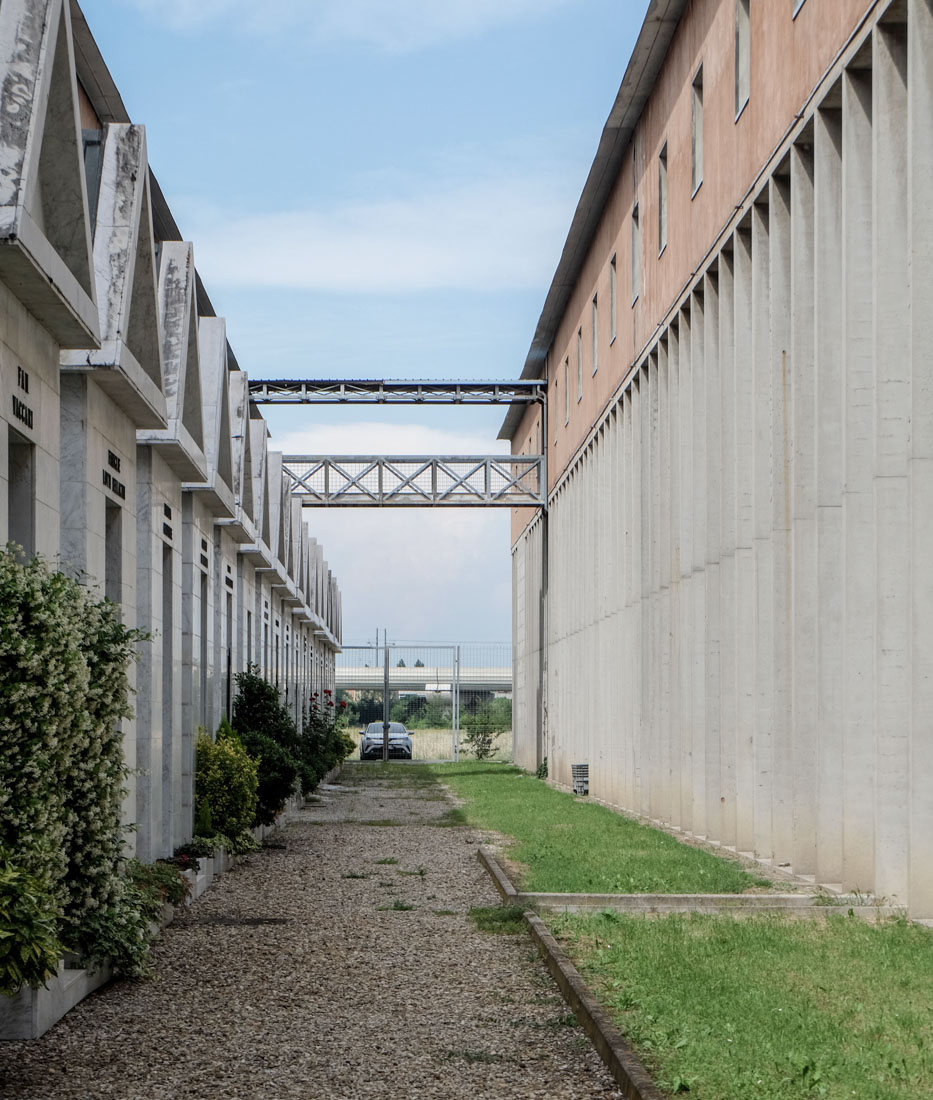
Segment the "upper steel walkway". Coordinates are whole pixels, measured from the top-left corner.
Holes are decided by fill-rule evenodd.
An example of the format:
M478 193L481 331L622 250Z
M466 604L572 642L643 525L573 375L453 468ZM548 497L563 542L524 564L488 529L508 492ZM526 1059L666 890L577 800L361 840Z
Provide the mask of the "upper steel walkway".
M397 765L390 780L377 780L375 765L349 765L336 788L325 788L286 830L287 849L266 849L247 858L174 921L154 950L154 977L143 983L117 982L82 1003L40 1040L0 1046L0 1096L27 1100L189 1100L277 1100L329 1098L511 1098L552 1100L620 1096L598 1056L578 1028L565 1025L568 1010L526 937L478 933L466 915L471 907L496 905L499 897L475 857L483 836L469 827L449 825L450 804L432 787L413 787L409 768Z

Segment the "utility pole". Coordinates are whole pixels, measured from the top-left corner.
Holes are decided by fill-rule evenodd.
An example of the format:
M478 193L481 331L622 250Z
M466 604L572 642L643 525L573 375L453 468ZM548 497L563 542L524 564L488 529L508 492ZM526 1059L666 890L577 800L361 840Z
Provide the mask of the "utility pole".
M384 628L384 696L383 719L383 761L387 762L389 758L389 722L390 706L389 683L389 649L387 641L387 628Z

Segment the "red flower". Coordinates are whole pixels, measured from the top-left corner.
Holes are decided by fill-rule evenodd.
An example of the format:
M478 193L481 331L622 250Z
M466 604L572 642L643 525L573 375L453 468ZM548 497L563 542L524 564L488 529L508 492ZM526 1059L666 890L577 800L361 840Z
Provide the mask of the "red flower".
M340 707L344 709L347 705L347 704L345 700L341 700L340 703Z

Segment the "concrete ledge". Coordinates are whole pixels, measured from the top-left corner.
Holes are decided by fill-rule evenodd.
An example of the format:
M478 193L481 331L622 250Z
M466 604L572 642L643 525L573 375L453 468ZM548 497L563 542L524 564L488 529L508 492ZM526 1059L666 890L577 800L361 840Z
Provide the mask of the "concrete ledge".
M658 1089L631 1047L587 988L579 974L537 915L527 910L524 915L534 941L560 991L628 1100L663 1100L663 1095Z
M608 910L645 915L676 913L696 913L741 915L755 913L782 913L789 916L818 919L834 913L847 913L869 920L900 915L903 910L883 905L865 905L861 899L848 899L843 895L831 897L831 904L827 904L827 895L814 893L728 894L588 894L528 892L517 891L491 850L482 846L478 852L478 859L490 875L500 895L506 903L541 912L582 913Z
M87 996L110 981L113 970L108 966L92 969L65 966L70 957L59 964L58 974L49 980L46 986L37 988L25 987L13 996L0 996L0 1042L39 1038ZM236 866L237 858L220 848L213 857L200 857L197 876L193 871L183 872L190 885L190 890L184 904L189 906L202 895L222 873ZM153 940L173 921L175 910L173 906L165 904L161 919L150 926Z
M0 1041L28 1040L40 1037L82 1000L111 979L113 973L108 965L99 969L65 968L64 961L59 964L58 974L49 980L47 986L36 989L25 987L13 996L0 997Z

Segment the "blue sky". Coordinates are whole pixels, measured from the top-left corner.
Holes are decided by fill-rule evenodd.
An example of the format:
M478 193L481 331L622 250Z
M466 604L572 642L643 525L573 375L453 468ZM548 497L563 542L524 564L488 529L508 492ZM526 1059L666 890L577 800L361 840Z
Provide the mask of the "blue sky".
M647 7L646 0L214 0L84 0L83 9L133 120L146 124L150 162L184 236L194 242L196 263L241 365L252 377L513 378L520 372L584 180ZM509 640L511 607L508 514L503 510L330 510L305 513L344 591L344 640L360 642L386 626L392 639ZM482 453L503 449L495 440L504 410L266 409L275 447L291 453Z

